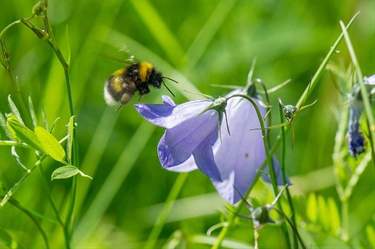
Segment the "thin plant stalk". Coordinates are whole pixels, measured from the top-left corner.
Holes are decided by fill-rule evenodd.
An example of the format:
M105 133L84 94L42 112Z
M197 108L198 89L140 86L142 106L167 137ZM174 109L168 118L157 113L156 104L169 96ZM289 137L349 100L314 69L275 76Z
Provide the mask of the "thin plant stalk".
M286 150L286 140L285 127L281 127L280 133L281 133L282 148L280 149L282 150L281 155L281 170L283 182L284 185L288 184L287 183L287 179L285 166ZM295 230L297 230L297 233L293 231L293 238L294 248L298 249L298 240L297 235L299 237L296 223L294 207L291 195L288 187L286 188L287 200L292 214L291 217L291 221L293 225ZM279 102L279 104L280 123L284 119L284 115L283 108Z
M70 80L69 71L69 64L62 54L58 46L51 27L48 17L47 12L48 0L45 0L39 4L43 10L41 14L45 27L45 31L40 31L24 20L22 20L24 24L28 27L38 35L42 35L44 36L39 38L44 38L51 47L55 53L59 60L63 68L65 77L68 99L70 114L70 116L74 116L74 111ZM71 196L65 220L64 231L66 246L68 248L70 248L71 233L71 226L76 197L77 185L77 176L75 176L72 181ZM72 162L68 162L75 166L75 167L79 168L78 145L77 140L76 131L77 130L73 129L73 145L72 152L73 150Z
M0 204L0 208L4 206L10 199L17 190L18 188L27 178L42 162L46 157L46 155L43 155L34 165L32 168L27 171L17 183L15 183L11 189L7 191Z
M38 168L40 171L40 176L43 187L43 189L47 196L54 213L58 222L62 227L64 225L63 221L60 216L58 210L54 201L52 197L50 189L49 189L47 181L45 177L44 176L46 175L43 169L42 165L41 164Z
M36 218L31 211L26 208L22 206L16 201L13 199L9 200L9 204L10 203L19 209L24 213L33 221L37 228L40 232L42 236L42 237L47 249L49 249L50 248L47 235L41 226Z
M297 239L300 243L302 248L305 249L307 248L304 243L300 235L299 234L299 233L296 226L293 223L283 212L275 208L272 209L274 210L282 216L284 217L287 222L291 227L294 233L293 233L296 237Z

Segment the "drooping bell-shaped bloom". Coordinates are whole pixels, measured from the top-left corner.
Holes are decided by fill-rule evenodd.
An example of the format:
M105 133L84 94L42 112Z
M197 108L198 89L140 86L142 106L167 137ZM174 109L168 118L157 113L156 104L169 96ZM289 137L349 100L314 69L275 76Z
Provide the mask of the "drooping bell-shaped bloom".
M349 120L347 136L348 150L351 155L356 158L359 155L365 152L366 146L366 141L361 131L359 119L364 108L361 94L359 84L354 84L352 92L349 98L350 105L349 114ZM368 78L365 78L364 83L367 87L370 93L374 90L375 82L375 75Z
M240 90L235 90L224 98L220 98L214 101L210 100L191 101L177 106L167 95L162 97L164 104L139 104L135 105L138 112L151 123L166 128L165 132L158 145L158 155L162 166L168 170L179 172L188 172L198 168L211 179L219 194L231 204L238 202L254 182L257 172L266 158L261 131L249 129L261 127L254 108L250 102L243 98L237 97L225 100L230 96L236 93L245 93ZM278 184L283 185L279 165L273 160ZM228 123L230 132L221 124L224 110ZM263 117L267 111L260 104L260 99L255 99ZM264 180L271 181L268 177L263 174ZM269 172L266 167L265 172Z
M221 116L219 112L211 108L225 108L225 102L206 100L191 101L180 105L176 105L169 96L162 96L163 104L136 104L135 107L140 114L151 123L166 128L166 130L159 142L157 151L162 166L168 170L186 172L198 168L209 177L221 182L221 176L214 159L212 147L218 138L218 126L221 121ZM194 164L178 166L186 161L191 157L193 157Z

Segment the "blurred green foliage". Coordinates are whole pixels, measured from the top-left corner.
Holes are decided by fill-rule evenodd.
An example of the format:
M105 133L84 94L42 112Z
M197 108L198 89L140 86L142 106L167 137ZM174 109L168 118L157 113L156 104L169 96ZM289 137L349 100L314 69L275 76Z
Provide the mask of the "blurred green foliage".
M49 1L48 17L61 50L66 58L70 47L70 75L76 119L81 165L80 169L94 179L79 178L75 214L75 227L77 232L73 237L73 245L86 247L129 248L139 247L147 237L178 174L162 170L157 157L156 146L164 131L149 124L138 115L132 105L139 102L137 96L117 114L114 107L107 107L103 99L103 85L110 74L125 65L115 60L124 60L133 54L137 59L149 61L167 76L177 80L179 84L167 83L176 95L176 103L199 97L183 90L197 91L214 96L224 95L228 90L209 86L215 84L244 86L253 58L257 59L254 76L263 80L269 89L291 78L293 83L271 95L271 102L275 107L279 96L285 104L295 104L340 32L339 19L347 23L357 11L361 11L349 31L363 74L369 76L375 73L375 1L111 1L66 1ZM341 248L361 246L367 248L374 234L375 208L374 167L367 167L349 201L350 237L360 236L357 242L347 245L334 233L326 232L338 227L336 215L326 230L322 229L324 221L307 212L305 208L320 210L340 210L335 186L332 156L338 124L337 115L347 103L333 83L336 79L341 91L350 92L335 75L327 71L308 102L318 99L317 104L303 111L294 122L295 136L294 149L287 148L287 171L292 179L300 222L304 221L307 225L301 232L308 245L319 247L337 246ZM43 106L50 124L59 116L54 136L63 138L70 117L63 70L52 50L24 25L20 24L8 29L3 38L10 56L11 71L18 79L23 99L32 98L37 115L41 119ZM215 192L210 180L199 172L191 172L188 176L157 245L162 246L172 234L189 240L189 235L203 234L213 225L220 222L219 209L224 211L224 202ZM56 180L49 183L50 193L44 192L40 177L50 180L51 173L59 166L55 161L47 159L42 163L43 171L31 175L13 197L24 207L44 215L40 222L47 233L52 247L64 247L62 231L52 220L54 215L47 199L50 194L63 215L66 209L71 180ZM25 247L40 247L44 245L42 237L29 218L12 204L1 207L1 229L6 231ZM1 0L0 5L0 31L15 20L31 16L31 11L36 2L27 0L21 1ZM0 180L7 189L11 188L23 175L10 153L10 147L0 146ZM260 233L259 243L262 248L279 248L283 240L279 226L266 226ZM5 70L0 70L0 112L9 113L8 94L15 95L15 90ZM244 221L228 233L228 238L252 245L254 240L252 223ZM352 62L343 41L331 62L345 71ZM141 102L160 103L160 94L169 94L166 88L152 90ZM36 155L25 149L18 149L24 165L34 165ZM273 199L264 187L257 187L252 195L264 203ZM312 191L321 205L313 204ZM32 20L35 25L42 28L42 23ZM5 139L5 132L1 130L1 140ZM291 145L291 137L288 133L288 144ZM356 160L348 158L354 165Z

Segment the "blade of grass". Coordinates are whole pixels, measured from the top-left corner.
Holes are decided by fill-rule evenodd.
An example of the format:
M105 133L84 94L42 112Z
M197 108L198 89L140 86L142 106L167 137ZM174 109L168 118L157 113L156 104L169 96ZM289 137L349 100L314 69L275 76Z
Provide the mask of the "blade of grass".
M218 31L221 26L224 22L235 5L236 1L220 1L217 5L215 9L211 14L207 21L199 31L186 53L185 56L188 60L189 64L187 66L190 68L194 68L199 60L207 49L208 46L213 39L214 36Z
M306 88L304 92L301 96L297 104L296 105L297 108L302 107L300 106L304 104L304 100L306 100L313 90L322 76L326 67L332 56L335 52L344 35L343 32L342 32L337 39L326 56L311 80L311 82ZM358 11L352 18L346 26L345 28L347 31L359 13Z
M114 112L113 108L106 108L99 121L85 155L82 161L81 166L81 170L93 176L94 176L100 164L101 159L108 145L108 141L110 140L112 131L114 130L114 127L119 116ZM80 190L77 194L77 207L81 207L92 183L92 181L84 181L80 183ZM86 210L82 210L82 212L86 212Z
M155 248L155 245L164 225L166 222L169 214L186 179L188 175L187 173L183 173L179 174L170 192L158 217L145 244L145 248Z
M184 52L175 36L170 30L166 24L163 19L154 7L149 1L140 1L132 0L130 1L141 19L145 24L158 43L164 51L170 61L172 61L174 65L179 65L183 56Z

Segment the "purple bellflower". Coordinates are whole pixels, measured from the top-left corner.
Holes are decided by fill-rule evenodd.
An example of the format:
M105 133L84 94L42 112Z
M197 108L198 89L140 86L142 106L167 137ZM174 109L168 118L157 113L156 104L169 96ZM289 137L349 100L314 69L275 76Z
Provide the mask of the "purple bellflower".
M153 124L166 128L166 130L158 145L158 155L162 166L168 170L180 172L187 172L198 168L209 177L221 182L221 176L214 159L212 147L218 138L218 128L220 120L218 111L209 108L222 108L221 105L225 105L222 98L218 101L206 100L191 101L180 105L176 105L169 96L162 96L163 104L136 104L135 107L140 114L146 119ZM186 161L192 156L191 162L195 164L180 165Z
M166 128L165 132L158 145L158 156L163 167L168 170L178 172L188 172L198 168L211 179L218 192L224 199L233 204L241 200L241 195L245 195L247 191L253 183L258 170L266 158L261 131L249 129L260 126L255 110L251 103L245 99L238 97L225 100L230 96L236 93L245 93L240 90L235 90L224 98L220 98L214 101L210 100L196 100L177 105L167 96L162 96L163 104L136 104L135 108L143 117L153 124ZM283 186L279 165L273 159L278 184ZM225 128L220 130L224 112L229 123L229 131ZM261 100L254 97L263 116L267 113L265 108L260 105ZM271 180L266 176L262 176L267 181Z
M362 97L360 92L360 88L358 84L354 84L352 92L349 98L350 105L349 114L349 120L347 136L348 148L349 153L354 157L365 152L367 142L364 137L360 129L360 124L359 120L362 112L364 108L363 106ZM375 75L364 79L364 84L369 87L369 92L373 91L373 87L371 91L371 87L375 86Z

